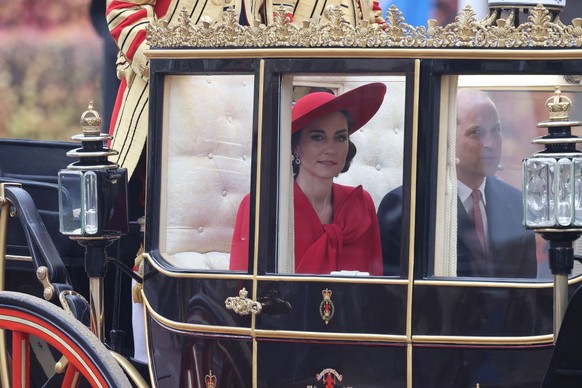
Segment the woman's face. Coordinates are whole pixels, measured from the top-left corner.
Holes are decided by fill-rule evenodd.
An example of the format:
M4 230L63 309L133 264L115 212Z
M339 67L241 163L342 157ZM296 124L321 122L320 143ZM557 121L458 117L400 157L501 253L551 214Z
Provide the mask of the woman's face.
M299 175L309 174L313 177L325 179L333 178L341 172L345 165L349 148L348 141L348 122L346 116L341 112L335 112L313 121L301 130L299 142L294 152L301 160Z

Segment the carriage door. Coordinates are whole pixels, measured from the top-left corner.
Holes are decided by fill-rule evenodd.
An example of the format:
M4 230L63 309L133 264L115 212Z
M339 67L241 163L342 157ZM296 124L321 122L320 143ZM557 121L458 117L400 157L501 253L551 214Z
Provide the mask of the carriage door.
M350 214L352 203L341 217L354 217L362 222L369 219L378 231L376 213L385 196L392 191L408 192L412 166L405 161L413 143L414 76L415 62L411 60L375 60L365 61L341 58L323 59L265 59L263 118L263 143L260 154L261 175L257 182L255 209L258 235L255 239L256 256L249 262L254 271L255 293L253 300L261 304L263 311L255 316L253 338L256 351L256 387L348 387L379 386L405 387L407 383L408 272L408 260L385 261L381 255L381 248L372 241L351 256L348 261L330 269L320 249L309 241L324 228L341 228L341 221L335 220L336 225L322 225L297 182L303 168L316 170L317 157L311 161L306 151L299 162L292 151L301 140L292 137L292 108L302 97L315 92L339 96L370 83L380 83L386 86L386 94L379 110L364 126L350 136L357 150L348 170L334 178L334 185L340 185L350 192L361 185L371 203L371 212L361 206L356 214ZM334 206L341 206L343 192L334 192ZM327 268L320 271L312 268L319 267Z

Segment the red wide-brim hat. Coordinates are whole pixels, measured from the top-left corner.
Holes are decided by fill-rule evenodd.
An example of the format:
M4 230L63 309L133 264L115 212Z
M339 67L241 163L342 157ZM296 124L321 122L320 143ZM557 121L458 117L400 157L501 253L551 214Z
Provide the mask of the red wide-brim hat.
M339 111L344 111L348 113L350 120L351 126L349 130L349 135L363 126L377 113L383 101L387 89L385 84L381 83L370 83L351 90L338 96L327 92L316 92L308 94L298 100L292 108L292 134L303 128L313 121L328 114Z

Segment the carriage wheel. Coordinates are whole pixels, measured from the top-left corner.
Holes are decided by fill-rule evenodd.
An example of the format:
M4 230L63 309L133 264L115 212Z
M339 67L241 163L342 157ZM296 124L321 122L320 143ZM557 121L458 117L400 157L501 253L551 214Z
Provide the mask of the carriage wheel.
M87 327L61 309L42 299L25 294L5 291L0 293L0 329L4 330L6 342L12 342L4 355L11 365L8 372L11 377L11 388L37 386L37 380L31 386L31 378L37 379L40 373L53 387L56 381L62 387L90 386L95 387L131 387L122 370L108 350ZM31 339L47 345L44 350L55 361L53 373L46 373L46 368L39 368L37 349L31 352Z

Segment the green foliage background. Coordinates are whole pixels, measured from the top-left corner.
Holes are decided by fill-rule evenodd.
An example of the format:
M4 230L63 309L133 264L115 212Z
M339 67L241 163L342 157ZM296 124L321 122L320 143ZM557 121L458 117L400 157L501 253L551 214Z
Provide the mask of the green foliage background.
M91 99L95 107L99 111L101 104L100 74L102 63L101 41L89 19L89 0L64 0L44 2L20 0L2 2L0 16L0 137L69 141L70 136L81 132L79 120Z

